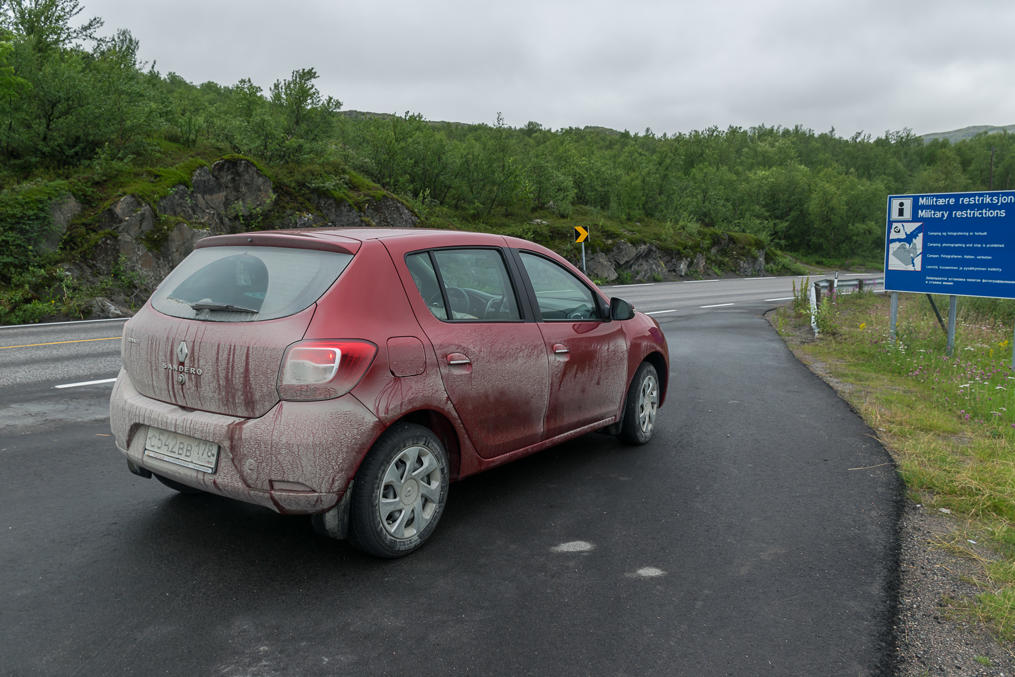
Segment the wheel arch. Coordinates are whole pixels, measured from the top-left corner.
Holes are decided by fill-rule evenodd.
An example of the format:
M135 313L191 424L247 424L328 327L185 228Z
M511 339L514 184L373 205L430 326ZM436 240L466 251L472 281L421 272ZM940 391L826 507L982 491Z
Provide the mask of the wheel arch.
M448 457L448 463L450 467L450 478L454 480L459 477L461 465L461 447L457 431L452 423L445 415L438 411L427 409L410 412L389 424L388 429L402 422L412 423L423 426L435 434L444 446Z
M659 402L660 406L664 403L667 391L669 374L668 375L667 362L661 353L657 351L653 351L646 355L643 362L649 362L655 369L660 382L660 398Z

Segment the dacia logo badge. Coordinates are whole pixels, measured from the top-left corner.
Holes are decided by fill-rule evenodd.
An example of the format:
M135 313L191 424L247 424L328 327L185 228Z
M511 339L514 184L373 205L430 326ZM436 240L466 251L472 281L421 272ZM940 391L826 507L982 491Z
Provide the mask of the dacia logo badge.
M184 363L189 354L189 350L185 341L181 341L178 346L176 353L179 363Z

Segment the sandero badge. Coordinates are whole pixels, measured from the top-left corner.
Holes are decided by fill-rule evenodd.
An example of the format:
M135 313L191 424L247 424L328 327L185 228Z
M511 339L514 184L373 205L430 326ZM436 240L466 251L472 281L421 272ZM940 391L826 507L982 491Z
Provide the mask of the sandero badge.
M651 440L669 380L668 347L657 322L619 298L607 298L587 277L552 251L522 239L486 234L426 230L332 229L265 232L207 237L158 287L143 308L125 326L121 369L111 397L111 428L130 470L184 493L205 492L262 506L284 514L311 515L317 531L383 558L413 552L431 537L444 511L450 482L598 430L633 445ZM167 361L152 365L150 355L166 355Z
M176 351L176 357L178 364L174 365L163 361L160 365L162 369L175 371L177 373L176 378L177 383L181 385L187 383L187 374L199 375L203 375L203 368L188 367L184 364L189 354L189 350L185 341L181 341L178 345ZM138 342L136 338L132 337L127 342L135 344Z

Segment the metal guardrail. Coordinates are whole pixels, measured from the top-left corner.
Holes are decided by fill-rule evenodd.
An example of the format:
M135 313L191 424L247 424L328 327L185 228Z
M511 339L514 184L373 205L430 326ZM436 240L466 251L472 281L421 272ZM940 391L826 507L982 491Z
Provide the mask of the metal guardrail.
M840 293L851 293L855 291L870 291L875 293L884 291L884 277L864 278L845 280L834 278L813 281L816 302L820 304L823 292L833 297Z
M817 321L817 315L822 299L822 294L826 293L833 301L836 295L867 291L875 293L884 293L884 278L862 278L846 280L839 280L837 272L835 278L814 281L809 287L807 291L811 317L811 326L816 338L819 333Z

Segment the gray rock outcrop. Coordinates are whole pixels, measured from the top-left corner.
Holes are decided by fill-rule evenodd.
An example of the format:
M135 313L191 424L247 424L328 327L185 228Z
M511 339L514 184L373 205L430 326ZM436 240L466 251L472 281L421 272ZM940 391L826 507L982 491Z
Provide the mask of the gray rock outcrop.
M41 232L34 243L36 250L42 253L49 253L57 250L71 222L82 210L82 206L72 194L66 193L52 202L49 207L50 215L49 227Z
M228 159L195 170L189 186L177 184L153 206L134 195L126 195L107 208L98 218L98 229L109 234L96 248L92 260L86 263L92 277L107 277L113 270L131 275L138 281L139 291L129 296L146 296L181 261L192 251L197 241L210 235L238 232L266 226L276 228L374 226L409 228L418 225L418 218L400 201L387 197L371 200L358 209L347 202L323 196L314 197L313 212L271 213L269 224L262 221L275 205L276 198L271 181L250 162L242 159ZM60 213L78 213L69 206L63 206Z
M666 252L654 245L648 244L633 245L626 241L620 241L607 250L593 253L587 257L587 275L608 284L620 280L627 282L647 282L689 277L702 277L726 273L744 276L759 276L765 274L765 253L763 249L742 251L731 240L721 239L719 243L711 247L707 253L699 252L689 256Z

